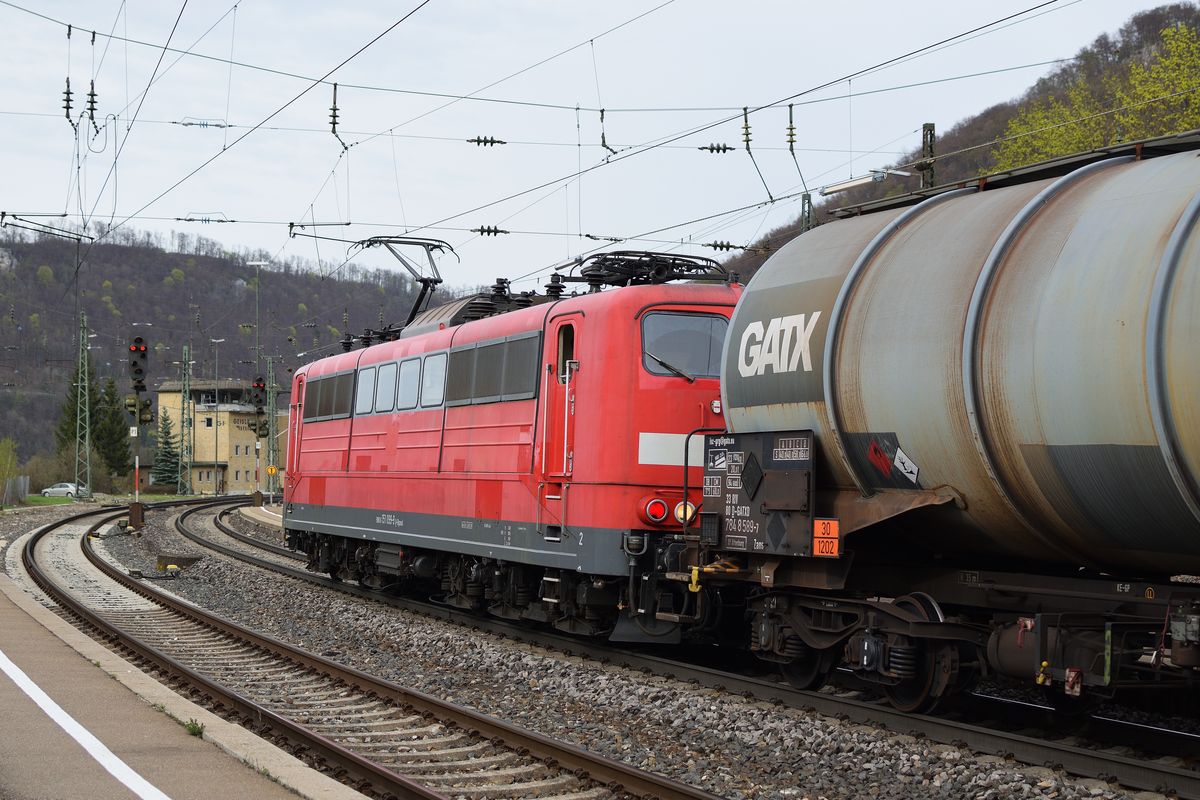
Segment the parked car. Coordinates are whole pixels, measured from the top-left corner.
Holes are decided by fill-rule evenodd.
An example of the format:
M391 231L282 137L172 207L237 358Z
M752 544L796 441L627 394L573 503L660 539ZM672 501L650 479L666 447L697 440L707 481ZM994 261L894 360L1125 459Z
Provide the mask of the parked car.
M72 497L82 496L87 494L86 487L81 486L74 483L66 482L61 482L53 485L42 490L41 495L45 497L58 496Z

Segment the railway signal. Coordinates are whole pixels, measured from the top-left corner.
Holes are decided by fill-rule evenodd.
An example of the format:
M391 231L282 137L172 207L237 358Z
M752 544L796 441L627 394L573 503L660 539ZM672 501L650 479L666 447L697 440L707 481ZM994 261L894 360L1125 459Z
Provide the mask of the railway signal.
M154 422L154 415L152 405L152 400L149 398L144 398L139 401L137 415L139 424L150 424Z
M124 398L124 409L132 415L137 416L138 412L138 398L136 394L127 394Z
M257 414L262 414L266 403L266 383L264 378L260 376L255 379L253 383L250 396L252 405L254 405Z
M146 390L145 375L147 357L147 347L143 336L132 336L129 345L128 367L133 390L138 393Z

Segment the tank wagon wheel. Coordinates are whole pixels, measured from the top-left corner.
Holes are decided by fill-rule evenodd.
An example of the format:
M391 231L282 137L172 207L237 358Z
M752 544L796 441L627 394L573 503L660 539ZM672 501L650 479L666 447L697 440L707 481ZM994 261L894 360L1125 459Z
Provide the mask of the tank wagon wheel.
M821 650L807 649L805 654L780 665L781 671L788 684L796 689L814 691L822 687L839 659L841 648L832 647Z
M959 665L959 652L956 644L941 644L902 637L894 646L891 658L896 659L902 652L904 659L912 662L913 675L883 689L888 700L898 710L910 713L925 713L932 710L949 687L956 683ZM937 603L927 594L918 592L896 598L892 605L911 614L915 620L944 621L945 617Z

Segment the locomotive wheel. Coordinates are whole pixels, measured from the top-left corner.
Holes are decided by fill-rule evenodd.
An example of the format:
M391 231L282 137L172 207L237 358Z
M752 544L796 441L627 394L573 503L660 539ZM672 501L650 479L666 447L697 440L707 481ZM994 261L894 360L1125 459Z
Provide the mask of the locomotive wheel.
M780 665L782 674L790 686L802 690L817 690L825 683L837 660L840 648L834 647L823 650L808 649L804 656Z
M891 705L901 711L911 713L923 713L932 710L939 698L934 696L935 680L938 663L939 648L925 642L917 641L918 655L916 662L916 675L883 689ZM893 602L894 606L908 612L920 620L930 621L942 618L940 610L932 599L921 592L896 598Z

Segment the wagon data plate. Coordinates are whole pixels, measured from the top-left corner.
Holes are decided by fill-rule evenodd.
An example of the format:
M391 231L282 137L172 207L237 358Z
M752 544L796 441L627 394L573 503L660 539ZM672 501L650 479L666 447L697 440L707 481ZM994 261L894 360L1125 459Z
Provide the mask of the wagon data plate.
M701 530L706 540L724 550L775 555L806 556L815 555L812 506L813 454L813 431L740 433L705 436L705 466ZM821 555L838 556L836 532L833 545L825 544ZM826 527L822 541L830 541Z

